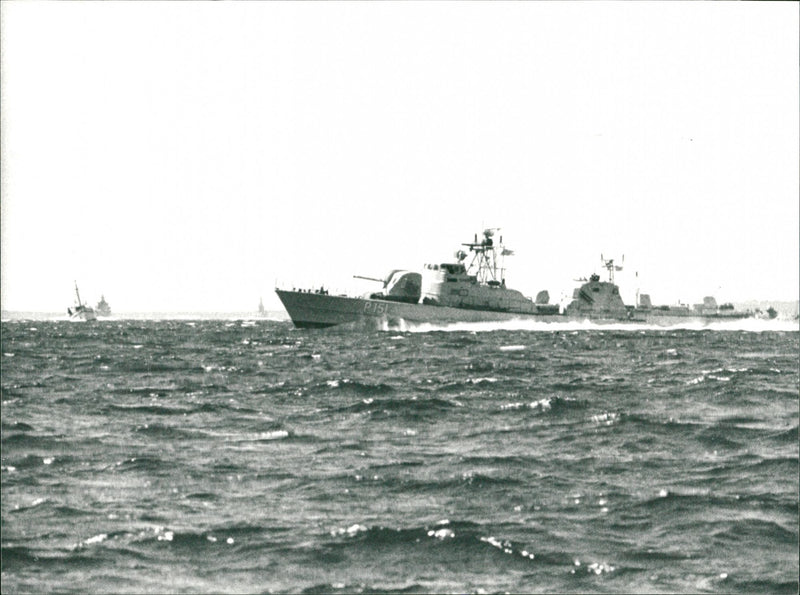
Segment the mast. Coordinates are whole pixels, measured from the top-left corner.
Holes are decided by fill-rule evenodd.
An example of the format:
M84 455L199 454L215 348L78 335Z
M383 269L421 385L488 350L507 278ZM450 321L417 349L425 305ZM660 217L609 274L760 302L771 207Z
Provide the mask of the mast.
M78 282L74 281L76 294L77 302L78 306L81 306L82 304L80 297L78 288L77 283Z
M474 255L468 269L476 269L476 277L480 283L486 283L493 282L500 283L504 273L504 269L502 263L498 261L497 247L493 239L494 233L500 228L489 228L483 231L484 238L479 242L476 233L473 243L465 243L461 245L467 246ZM511 255L513 251L505 249L502 243L502 235L498 245L500 249L500 256ZM465 260L467 254L460 250L456 255L459 261ZM499 266L500 279L498 279L498 268Z
M623 267L620 265L614 265L614 259L606 259L605 260L601 252L601 262L603 262L603 266L608 270L609 274L609 282L614 285L614 271L622 271ZM622 257L622 263L624 263L624 254Z

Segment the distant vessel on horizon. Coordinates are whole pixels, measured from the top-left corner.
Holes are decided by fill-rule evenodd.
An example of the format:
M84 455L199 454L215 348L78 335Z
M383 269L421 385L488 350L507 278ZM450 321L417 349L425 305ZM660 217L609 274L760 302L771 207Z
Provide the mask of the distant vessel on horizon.
M75 285L76 302L74 308L66 308L71 320L78 320L93 321L97 319L97 317L93 309L89 306L81 301L80 296L76 280Z
M106 317L111 316L111 310L109 305L106 301L103 294L101 294L101 300L97 303L96 308L96 312L97 316L101 316Z

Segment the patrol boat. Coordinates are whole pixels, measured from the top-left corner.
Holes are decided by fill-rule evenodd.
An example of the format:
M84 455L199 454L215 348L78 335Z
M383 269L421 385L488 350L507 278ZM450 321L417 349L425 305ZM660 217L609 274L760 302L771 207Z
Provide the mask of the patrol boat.
M518 319L550 321L564 320L557 304L549 304L549 293L541 290L534 301L520 292L507 287L504 275L503 258L514 253L503 246L502 235L496 243L494 238L497 228L485 229L480 241L476 233L473 241L461 245L468 250L461 249L456 252L455 261L425 265L422 274L406 270L393 270L383 279L355 276L382 283L382 290L359 297L332 295L323 288L312 290L275 290L295 326L301 328L321 328L344 324L365 324L378 328L401 326L404 322L415 324L424 323L447 324L459 322L488 322Z
M698 322L703 323L733 320L753 317L756 313L749 311L736 311L731 303L718 305L714 296L704 297L703 303L694 305L652 306L649 294L637 294L637 306L626 306L620 295L619 288L614 281L614 271L622 271L622 266L615 263L614 259L604 259L601 253L601 261L608 272L609 277L608 281L601 281L599 275L594 274L579 287L574 290L573 299L565 310L565 314L569 319L586 320L593 322L611 322L628 321L665 326L689 322Z

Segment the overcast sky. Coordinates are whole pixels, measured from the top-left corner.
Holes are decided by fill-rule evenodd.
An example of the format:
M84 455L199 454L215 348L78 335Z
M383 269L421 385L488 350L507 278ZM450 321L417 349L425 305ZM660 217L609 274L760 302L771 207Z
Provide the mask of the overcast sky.
M254 311L261 295L269 309L280 309L274 285L324 284L336 290L370 290L351 275L383 276L390 270L452 260L453 252L485 227L499 227L514 256L507 259L507 284L530 295L547 288L554 301L571 294L577 278L601 271L600 254L626 260L617 280L630 304L637 286L656 303L694 303L711 294L720 301L795 300L800 292L798 3L366 2L334 3L2 2L2 309L61 312L73 302L73 279L92 305L103 293L115 311Z

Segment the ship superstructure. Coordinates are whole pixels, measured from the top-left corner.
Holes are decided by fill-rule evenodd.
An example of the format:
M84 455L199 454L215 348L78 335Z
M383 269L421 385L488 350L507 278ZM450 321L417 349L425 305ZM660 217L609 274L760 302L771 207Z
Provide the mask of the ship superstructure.
M455 255L457 263L425 264L423 275L422 303L426 304L484 311L511 312L529 315L558 314L558 305L548 305L549 295L546 291L540 292L535 302L516 290L507 288L504 273L503 258L514 253L503 245L501 235L497 243L493 238L495 229L488 229L483 232L483 238L478 242L477 233L473 242L462 244L470 251L459 250Z
M755 313L736 311L731 303L719 305L713 296L705 296L702 303L693 305L653 306L649 294L639 294L637 289L637 303L634 307L626 305L621 298L619 289L614 280L614 273L624 270L622 265L616 265L614 259L606 259L601 255L603 266L608 272L608 281L601 281L599 275L594 274L579 287L574 290L573 299L564 311L569 318L588 320L596 322L609 321L634 321L648 324L669 325L694 320L705 322L746 318L752 317Z

